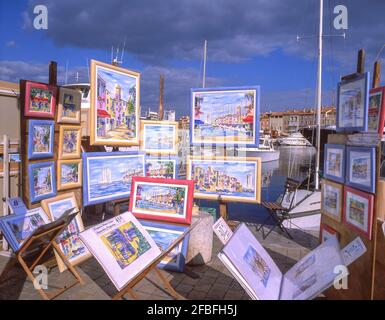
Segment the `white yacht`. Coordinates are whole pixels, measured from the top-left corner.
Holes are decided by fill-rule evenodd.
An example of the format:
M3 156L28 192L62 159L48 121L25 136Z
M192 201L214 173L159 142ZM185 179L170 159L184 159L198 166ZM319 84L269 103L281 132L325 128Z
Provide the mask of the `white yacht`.
M274 148L272 139L267 135L263 135L259 140L259 144L258 148L250 148L242 147L238 148L238 156L242 156L245 152L247 157L260 157L262 162L268 162L275 161L279 160L280 155L280 151Z
M313 145L299 132L294 132L296 133L293 133L289 136L288 137L284 137L277 139L277 142L282 146L302 146L306 147L311 146Z

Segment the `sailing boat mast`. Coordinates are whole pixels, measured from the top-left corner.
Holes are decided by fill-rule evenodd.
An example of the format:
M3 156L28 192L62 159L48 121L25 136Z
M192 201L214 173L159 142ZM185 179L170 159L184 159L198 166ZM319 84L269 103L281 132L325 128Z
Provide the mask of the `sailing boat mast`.
M317 149L316 157L315 176L315 189L318 190L319 188L319 179L320 157L321 130L321 107L322 99L321 101L322 93L322 55L323 33L323 0L320 0L320 9L319 22L318 51L318 66L316 98L317 104L316 108L317 112L317 126L316 124L317 131L316 135Z
M202 87L205 88L206 78L206 69L207 53L207 40L205 40L204 45L204 53L203 70L203 76Z

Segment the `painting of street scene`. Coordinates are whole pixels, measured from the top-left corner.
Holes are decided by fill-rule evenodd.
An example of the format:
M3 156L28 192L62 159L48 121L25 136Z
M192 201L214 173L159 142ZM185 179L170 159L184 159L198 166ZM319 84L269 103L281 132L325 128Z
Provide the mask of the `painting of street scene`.
M168 178L172 179L176 177L176 160L160 159L146 159L145 161L146 173L146 177L161 178Z
M192 142L195 143L224 143L228 143L251 144L255 142L255 124L256 94L256 90L235 90L221 91L201 91L193 92L193 136Z
M325 208L328 212L333 214L336 215L338 214L339 200L339 190L329 185L325 185L324 188L325 188L324 195L325 195L324 200L324 204Z
M62 117L77 119L78 113L80 110L80 105L76 103L74 95L66 92L63 96L62 111Z
M144 236L132 222L128 222L105 234L100 237L102 241L117 262L121 269L124 269L136 260L147 251L152 248L151 246Z
M183 186L183 187L168 185L159 185L155 183L142 183L138 182L136 185L135 209L132 210L145 213L163 214L172 215L184 215L186 210L187 187Z
M351 182L358 183L366 185L370 185L371 181L370 173L371 171L371 165L370 163L371 159L369 154L365 153L360 153L362 154L355 152L351 152L351 167L352 165L351 172Z
M243 257L243 259L262 283L264 287L266 287L269 280L271 270L267 264L263 259L253 247L249 245Z
M61 174L59 178L60 180L61 185L70 184L79 182L79 163L62 163L61 166L61 171L60 169Z
M88 190L86 190L88 195L89 201L100 201L111 198L128 197L130 194L132 177L137 176L144 176L144 155L119 155L121 156L89 157L87 159L87 166Z
M163 151L168 151L173 152L176 143L175 138L175 126L171 125L164 125L144 124L144 150L149 151L153 150L156 151L158 150Z
M338 149L334 150L335 149L328 149L327 154L327 160L326 173L337 177L341 177L342 175L342 163L343 157L342 153L343 151Z
M78 139L80 139L80 131L78 130L64 130L63 133L63 141L62 150L63 156L74 155L78 154L79 153L78 146Z
M37 212L30 215L24 216L25 215L16 216L12 220L5 222L8 224L9 230L11 230L15 238L18 243L22 243L34 230L46 223L39 212Z
M50 153L52 152L51 147L51 131L53 128L51 125L47 124L48 125L42 124L36 124L34 125L33 126L33 133L32 131L33 139L33 148L32 152L35 153Z
M35 197L51 193L53 190L52 183L53 185L52 176L52 167L50 166L45 166L47 167L33 168L32 172L33 190L34 197Z
M195 183L195 195L219 195L229 197L233 197L252 200L256 198L256 179L257 163L245 161L225 161L201 160L195 159L191 161L190 174Z
M382 92L378 92L370 94L369 99L369 104L368 125L368 131L373 132L377 132L379 124L381 108L382 94Z
M95 98L96 110L95 114L96 120L96 124L95 128L96 134L96 140L105 142L117 142L128 143L133 140L137 140L138 112L137 98L138 99L137 77L132 75L98 66L96 68L96 83Z
M348 211L348 219L356 225L358 225L362 228L364 228L365 224L365 218L368 214L368 205L367 200L362 198L360 199L357 197L348 197L347 201L348 205L347 211Z
M49 113L51 112L52 104L52 92L48 90L46 90L39 88L32 87L30 91L30 100L29 111L38 112Z

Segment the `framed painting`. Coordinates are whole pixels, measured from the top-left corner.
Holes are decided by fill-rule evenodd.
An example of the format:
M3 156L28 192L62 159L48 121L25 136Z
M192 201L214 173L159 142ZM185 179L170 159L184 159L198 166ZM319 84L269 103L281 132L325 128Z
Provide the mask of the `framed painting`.
M385 119L385 87L381 87L379 88L375 88L370 90L369 95L369 104L368 127L368 132L375 132L379 133L380 137L382 137L384 129Z
M366 193L350 187L346 186L344 188L344 207L343 222L353 229L353 230L371 240L372 234L373 207L374 199L374 195Z
M152 220L172 222L186 224L191 224L193 198L193 189L194 185L193 181L189 180L161 179L142 177L133 177L129 207L129 211L133 213L138 218Z
M161 254L159 247L148 233L131 213L127 212L105 221L80 233L80 237L104 270L118 290L123 289L127 283L143 272L143 270L156 260Z
M331 180L341 183L345 183L345 146L337 144L325 144L324 151L324 177Z
M81 128L82 127L78 126L60 125L59 142L59 159L69 159L80 158L81 154Z
M49 85L41 83L26 81L25 83L24 114L26 117L30 117L47 118L54 119L56 104L57 90L56 86Z
M54 148L54 120L34 120L30 119L28 122L28 159L32 160L33 159L53 158L54 154L53 150Z
M369 92L369 72L367 72L345 81L341 81L338 85L336 120L336 130L337 132L367 131L368 127Z
M192 179L194 182L194 198L229 201L242 202L260 203L261 197L261 158L218 157L214 158L206 157L189 157L187 160L187 179Z
M179 225L162 223L154 222L153 221L141 220L140 222L145 230L147 231L161 250L162 251L166 250L182 235L189 229L188 226ZM185 263L187 256L188 245L189 237L188 233L181 242L158 264L158 267L166 270L178 272L184 272Z
M380 163L381 161L380 165L379 180L384 181L385 179L385 140L382 140L381 143L381 150Z
M11 247L14 252L17 252L25 240L32 234L34 230L43 225L49 223L49 220L43 209L41 207L26 211L24 214L13 214L1 217L0 220L0 227L4 234L5 238Z
M145 176L145 155L137 152L92 152L88 153L83 153L83 205L86 206L118 199L129 198L131 191L131 186L132 176Z
M335 236L339 239L339 234L336 230L329 226L321 223L320 228L320 242L322 243L332 237Z
M80 213L78 213L61 235L57 236L56 242L60 249L71 265L76 265L91 257L91 254L87 248L80 239L79 234L80 232L85 231ZM41 204L51 221L55 221L61 217L65 211L73 208L77 211L79 210L76 199L75 194L71 192L48 199L42 200ZM55 252L59 270L61 272L65 271L67 268L59 255Z
M343 189L343 185L327 180L322 180L321 201L321 213L338 222L341 222L342 209L343 205L343 198L344 194Z
M97 61L91 60L90 114L90 141L91 145L128 146L135 145L139 145L140 88L140 74L126 69Z
M141 149L147 153L160 154L178 154L177 142L178 144L178 122L166 121L155 121L141 120Z
M191 110L190 141L191 145L199 145L203 144L218 145L236 145L250 147L258 147L259 143L260 86L245 87L191 89Z
M80 124L81 118L81 102L82 96L81 92L77 90L64 87L59 88L58 110L57 119L57 123L61 123Z
M55 164L52 160L48 162L42 162L29 164L28 168L29 182L29 195L31 203L37 202L42 200L48 198L52 197L56 195L56 183Z
M375 187L376 181L375 177L376 173L376 151L374 147L353 147L347 146L346 149L347 164L346 167L346 185L359 189L366 192L375 193Z
M57 176L58 174L57 183L57 189L60 190L70 189L80 187L82 186L82 159L75 159L73 160L58 160L57 169Z
M177 179L178 173L178 157L156 157L146 156L145 161L145 173L146 177L158 178Z

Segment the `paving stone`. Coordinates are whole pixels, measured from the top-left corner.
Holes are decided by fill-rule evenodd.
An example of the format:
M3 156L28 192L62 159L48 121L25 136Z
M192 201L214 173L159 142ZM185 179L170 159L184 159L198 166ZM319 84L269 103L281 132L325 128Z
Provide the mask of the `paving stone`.
M202 300L206 298L208 290L207 292L206 290L202 291L193 289L188 295L187 298L193 300Z

